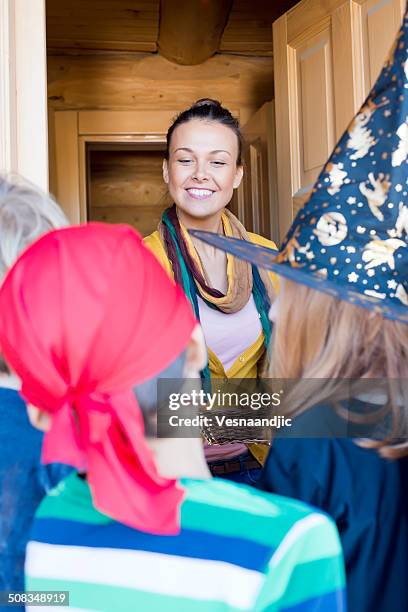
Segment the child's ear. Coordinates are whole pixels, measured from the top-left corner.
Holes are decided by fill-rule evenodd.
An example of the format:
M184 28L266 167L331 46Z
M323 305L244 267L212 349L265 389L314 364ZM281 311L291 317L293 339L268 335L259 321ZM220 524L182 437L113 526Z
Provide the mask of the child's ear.
M51 424L51 417L49 413L41 410L34 406L28 403L27 408L27 412L30 422L35 428L45 432L49 431Z
M188 345L186 351L186 358L184 370L184 376L189 377L189 372L199 372L204 369L207 363L207 352L204 337L201 326L197 324L193 331Z

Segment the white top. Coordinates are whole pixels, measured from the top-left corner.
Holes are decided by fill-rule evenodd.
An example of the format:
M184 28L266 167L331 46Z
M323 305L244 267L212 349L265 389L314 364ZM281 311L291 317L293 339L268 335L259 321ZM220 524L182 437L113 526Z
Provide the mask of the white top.
M230 314L226 314L209 306L197 295L200 317L200 321L203 329L205 340L207 345L215 354L221 362L225 371L228 371L241 354L249 347L256 342L262 331L262 326L252 293L247 303L240 311Z
M226 373L244 351L256 342L262 331L262 327L257 309L252 294L249 301L238 313L226 314L210 307L197 294L201 325L203 329L206 344L215 354L221 362ZM246 452L246 445L238 442L222 445L205 446L205 454L207 461L227 460Z

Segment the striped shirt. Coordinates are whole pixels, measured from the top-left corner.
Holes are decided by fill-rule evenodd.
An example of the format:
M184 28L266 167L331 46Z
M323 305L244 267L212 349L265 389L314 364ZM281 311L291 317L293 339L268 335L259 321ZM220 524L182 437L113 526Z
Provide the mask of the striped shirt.
M328 517L299 502L219 479L197 480L186 479L179 482L186 492L181 509L181 532L175 536L152 535L123 525L98 512L93 506L88 484L75 473L61 483L44 499L37 512L27 550L26 573L26 590L64 590L70 593L70 610L94 610L110 612L201 612L276 611L299 612L344 610L344 572L341 548L336 528ZM26 607L36 612L42 608Z

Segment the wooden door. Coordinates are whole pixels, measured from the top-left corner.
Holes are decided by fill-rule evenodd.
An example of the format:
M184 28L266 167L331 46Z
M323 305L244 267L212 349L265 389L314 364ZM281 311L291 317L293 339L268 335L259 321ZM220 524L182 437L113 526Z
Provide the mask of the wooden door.
M385 60L391 48L397 32L400 27L406 4L404 0L357 0L355 9L357 14L358 21L361 25L361 44L363 56L364 76L364 94L367 95L375 82L381 70Z
M267 102L256 112L242 128L244 139L244 174L243 185L239 195L239 216L247 229L271 239L278 241L279 237L277 197L276 162L275 117L273 102Z
M297 211L309 197L312 186L337 141L363 102L376 78L388 53L400 24L405 2L398 0L304 0L273 24L275 81L277 162L279 180L278 185L280 232L282 238Z

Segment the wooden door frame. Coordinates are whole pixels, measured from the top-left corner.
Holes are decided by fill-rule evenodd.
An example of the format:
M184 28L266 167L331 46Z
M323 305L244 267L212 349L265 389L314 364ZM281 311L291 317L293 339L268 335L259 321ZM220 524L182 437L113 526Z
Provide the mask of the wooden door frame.
M48 190L48 140L47 117L47 88L45 0L0 0L0 170L18 172L43 189Z
M172 120L177 114L177 110L171 111L57 111L53 114L55 147L55 163L53 169L54 174L51 178L54 194L72 223L81 223L87 220L86 148L89 143L103 143L142 144L148 148L149 143L153 145L161 144L165 145L167 129Z
M277 190L276 145L275 112L274 100L271 100L263 104L242 127L245 144L244 151L244 157L245 169L241 192L241 200L240 219L248 230L261 234L278 244L280 235L279 230L279 216ZM269 203L267 215L269 223L265 217L266 203Z

